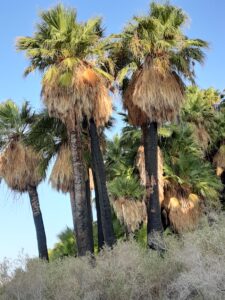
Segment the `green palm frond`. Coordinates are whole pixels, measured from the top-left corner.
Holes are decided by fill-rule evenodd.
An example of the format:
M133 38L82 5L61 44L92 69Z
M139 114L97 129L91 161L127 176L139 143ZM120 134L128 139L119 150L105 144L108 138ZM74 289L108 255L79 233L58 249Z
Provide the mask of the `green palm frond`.
M67 133L65 125L58 119L51 117L49 117L48 112L44 110L36 116L36 121L32 124L31 129L25 140L26 144L30 145L45 158L47 164L51 159L51 158L55 156L59 149L62 144L68 143Z
M102 18L94 18L90 19L86 22L77 22L76 11L70 8L66 8L61 4L49 10L41 12L40 16L40 20L37 25L37 29L32 37L19 37L16 44L17 50L25 52L30 62L30 66L25 71L25 76L37 69L41 71L46 71L52 66L66 70L71 70L74 66L82 61L88 62L94 65L99 71L103 75L109 79L112 80L106 69L102 68L102 65L107 61L107 57L106 53L109 46L108 40L103 38ZM110 67L112 71L112 65Z
M148 56L159 62L167 61L167 64L171 71L176 72L180 79L184 78L193 82L195 77L194 70L194 65L196 62L203 63L205 55L203 50L208 48L208 43L199 39L188 39L182 31L182 28L185 24L188 18L186 14L181 9L169 4L160 4L153 2L150 6L149 15L134 17L128 24L120 35L116 35L112 36L112 44L114 49L110 52L115 61L116 68L119 75L119 82L123 84L123 79L127 77L130 78L134 72L133 63L138 67L140 67ZM166 64L161 64L164 69Z
M24 139L24 138L26 134L29 129L29 126L34 122L36 117L34 113L32 112L31 107L30 107L28 102L26 100L23 104L20 110L17 105L11 100L8 100L1 104L0 105L0 141L1 147L6 147L10 141L20 138Z
M182 123L176 126L173 126L173 132L171 136L164 138L161 142L161 149L163 150L164 164L164 177L169 183L169 187L175 187L179 193L188 191L194 193L207 200L217 202L219 201L219 196L222 186L220 179L216 176L215 171L211 164L205 160L201 147L193 138L192 128L187 124Z
M122 198L126 198L135 200L139 200L143 198L144 193L145 189L140 184L140 182L138 178L134 176L130 177L124 176L119 176L121 177L116 177L116 178L109 182L108 187L109 192L112 197L117 199Z

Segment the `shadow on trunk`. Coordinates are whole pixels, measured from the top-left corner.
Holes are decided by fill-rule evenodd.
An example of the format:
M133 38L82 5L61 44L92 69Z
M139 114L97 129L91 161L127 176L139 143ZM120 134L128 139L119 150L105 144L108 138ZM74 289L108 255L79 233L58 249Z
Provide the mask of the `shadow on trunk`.
M157 152L158 142L157 123L153 122L148 125L142 127L144 146L145 158L146 180L146 193L147 215L147 240L148 246L152 249L161 251L165 249L163 240L162 235L163 230L161 216L161 211L159 198L158 175L158 154Z
M106 181L105 168L101 150L100 147L99 138L97 130L96 125L93 119L91 119L89 125L89 131L91 142L91 154L93 170L95 174L95 177L100 209L102 227L105 244L111 248L115 242L115 238L112 221L111 208L110 204L106 185Z

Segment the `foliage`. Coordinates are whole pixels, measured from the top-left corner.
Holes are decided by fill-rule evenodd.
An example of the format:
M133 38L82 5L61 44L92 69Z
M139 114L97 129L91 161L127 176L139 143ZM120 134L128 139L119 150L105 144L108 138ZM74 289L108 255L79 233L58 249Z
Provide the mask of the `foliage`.
M163 258L154 251L150 251L141 247L135 241L125 242L119 242L112 250L104 249L96 258L94 262L91 257L81 258L67 258L47 263L37 260L28 260L25 269L18 269L1 288L1 299L27 299L31 300L42 299L66 299L70 300L79 299L105 299L109 300L114 299L120 300L125 299L196 299L200 298L209 299L224 299L225 253L224 247L225 237L224 215L210 214L210 224L204 219L201 226L194 232L183 235L179 240L175 236L168 235L165 239L167 246L167 251Z
M74 118L77 122L82 122L84 117L93 118L98 126L102 126L108 121L111 114L112 106L108 91L108 86L113 78L106 69L105 65L109 66L110 62L105 53L108 46L108 42L102 38L103 32L100 18L94 18L90 19L86 22L78 22L76 11L73 9L65 8L61 3L53 8L41 13L36 32L30 37L20 37L17 42L17 49L25 52L30 62L30 66L25 71L26 75L35 70L44 71L42 86L42 96L50 115L58 118L63 121L70 130L74 127Z
M140 185L140 182L138 178L131 173L131 176L120 176L115 178L111 181L109 182L108 187L109 192L112 197L116 199L122 198L126 198L136 200L140 200L143 198L145 189Z
M162 5L154 2L150 5L149 15L139 17L135 16L131 22L127 25L121 35L115 36L119 39L116 42L117 51L116 48L114 56L117 54L129 62L118 74L118 78L125 78L120 74L122 73L129 76L136 68L142 64L146 57L149 53L156 60L159 66L161 63L161 68L165 68L165 60L169 60L172 67L178 74L181 74L191 80L194 80L193 62L197 61L201 63L204 58L204 54L201 48L207 47L207 42L197 39L188 39L182 32L182 27L188 19L186 14L181 9L169 4Z
M169 181L168 185L176 191L178 195L182 193L187 196L192 192L202 197L207 200L218 202L219 198L219 193L221 190L222 186L219 179L216 175L212 166L209 162L205 161L200 149L200 145L197 144L193 138L193 133L191 129L188 125L181 125L179 126L173 126L173 132L171 136L163 141L162 146L165 163L164 165L165 179Z
M67 227L67 228L58 235L59 242L55 244L53 249L49 251L49 256L50 260L53 260L65 257L66 256L76 256L77 252L76 242L75 241L74 234L73 230Z
M27 101L22 104L21 109L11 100L8 100L0 104L0 144L1 148L5 148L11 141L15 141L19 140L24 139L27 132L30 126L34 121L36 117L32 110Z
M59 241L55 244L53 248L49 250L49 257L51 261L57 260L63 258L70 256L74 256L73 257L77 255L77 247L75 237L73 230L67 227L66 229L61 232L58 236ZM113 211L112 212L112 218L114 231L117 239L120 239L124 237L124 228L120 224ZM97 222L93 222L93 229L94 245L95 253L99 252L98 251L98 247L97 226Z
M1 155L0 172L7 184L12 190L22 192L26 191L29 185L37 186L43 178L45 174L44 170L40 168L44 157L37 152L36 152L32 146L27 146L25 142L28 135L31 129L32 124L34 123L37 117L32 111L28 103L29 102L24 102L20 109L12 100L8 100L0 105L0 145Z
M197 140L197 142L200 146L205 152L209 152L216 147L218 147L218 143L225 138L225 124L224 111L216 109L216 104L220 102L220 97L219 92L212 88L202 90L197 87L193 86L188 88L186 92L186 100L181 113L181 121L187 123L191 125L193 129L194 136Z

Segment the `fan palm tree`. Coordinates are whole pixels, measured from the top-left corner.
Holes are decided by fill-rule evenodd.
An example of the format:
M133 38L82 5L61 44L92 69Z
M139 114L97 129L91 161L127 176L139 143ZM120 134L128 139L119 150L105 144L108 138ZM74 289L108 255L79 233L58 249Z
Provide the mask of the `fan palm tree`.
M101 21L99 18L91 19L84 23L78 23L75 10L70 9L66 9L61 4L48 11L41 13L41 22L38 24L36 33L31 37L18 38L17 49L25 51L31 63L25 72L27 74L36 69L44 71L42 91L42 97L50 115L60 119L66 125L68 133L71 150L74 181L76 226L76 232L78 251L78 255L83 255L92 249L92 244L88 236L88 224L85 185L85 174L82 154L83 150L82 144L81 125L85 117L90 125L90 132L92 139L92 150L96 152L100 150L97 144L98 137L96 127L103 126L108 120L112 109L111 100L109 96L108 83L111 78L108 74L100 65L105 63L105 43L102 39ZM106 244L110 246L115 242L111 218L111 213L107 193L104 175L103 163L100 153L94 153L93 156L95 171L101 178L98 188L104 237Z
M38 184L40 183L43 177L40 168L43 158L30 146L26 146L24 143L25 138L29 130L32 123L34 122L35 117L26 101L20 110L11 99L0 105L0 134L1 156L0 172L1 176L12 190L22 193L24 192L28 192L33 215L37 238L39 257L48 260L48 254L45 230L41 211L37 189Z
M193 133L194 128L187 123L179 123L181 124L171 126L171 135L162 139L160 143L164 156L164 200L162 204L168 213L170 222L174 230L180 232L186 230L195 228L195 227L199 220L199 216L203 207L218 207L219 203L219 196L222 188L220 180L216 175L213 166L206 160L202 151L202 145L197 142Z
M160 247L155 240L154 236L162 231L158 190L157 159L157 153L158 137L157 133L158 125L167 122L171 122L175 120L184 101L184 85L182 79L194 81L194 66L195 62L203 63L204 59L202 48L207 47L207 43L199 39L188 39L183 33L181 29L187 19L185 13L180 9L168 4L164 5L152 3L150 12L147 16L139 17L135 17L124 30L121 35L116 36L114 47L112 51L112 56L119 63L117 69L117 76L119 81L124 83L123 92L124 106L128 111L129 122L133 125L142 127L145 152L145 160L147 176L146 186L147 190L148 206L148 224L147 228L148 236L148 245L152 248L158 248Z
M195 86L191 87L186 90L186 100L184 105L182 108L180 122L188 122L192 126L195 137L197 141L201 146L204 152L209 152L210 148L214 147L221 135L221 119L222 115L220 111L215 110L214 104L219 102L220 98L218 92L212 88L204 90L202 90Z
M26 139L27 144L32 145L35 150L39 153L45 158L43 166L46 169L48 166L51 159L55 157L55 161L50 175L49 181L51 184L52 188L63 193L70 193L70 198L71 206L74 228L74 233L75 231L76 222L75 217L75 199L73 177L72 162L71 151L68 142L68 138L67 131L65 126L60 120L53 117L49 117L47 111L45 110L37 115L35 121L32 125L30 132ZM91 208L90 197L86 197L89 214L89 220L90 226L89 231L90 239L93 239L92 220L92 213ZM86 172L86 178L85 176L86 184L86 194L90 196L90 189L88 172ZM93 247L92 252L95 251Z

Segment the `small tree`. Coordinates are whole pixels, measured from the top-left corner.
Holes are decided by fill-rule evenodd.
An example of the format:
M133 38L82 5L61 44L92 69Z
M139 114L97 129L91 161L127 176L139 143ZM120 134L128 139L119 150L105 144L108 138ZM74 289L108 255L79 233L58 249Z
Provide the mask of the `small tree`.
M41 172L40 168L43 158L40 154L39 154L30 146L25 146L24 141L26 135L30 129L30 125L34 122L35 117L30 108L27 102L23 103L21 110L10 100L0 105L0 136L1 154L0 173L3 178L9 187L13 190L21 193L28 192L36 230L39 255L39 257L48 260L48 254L45 230L37 191L37 187L43 178Z

